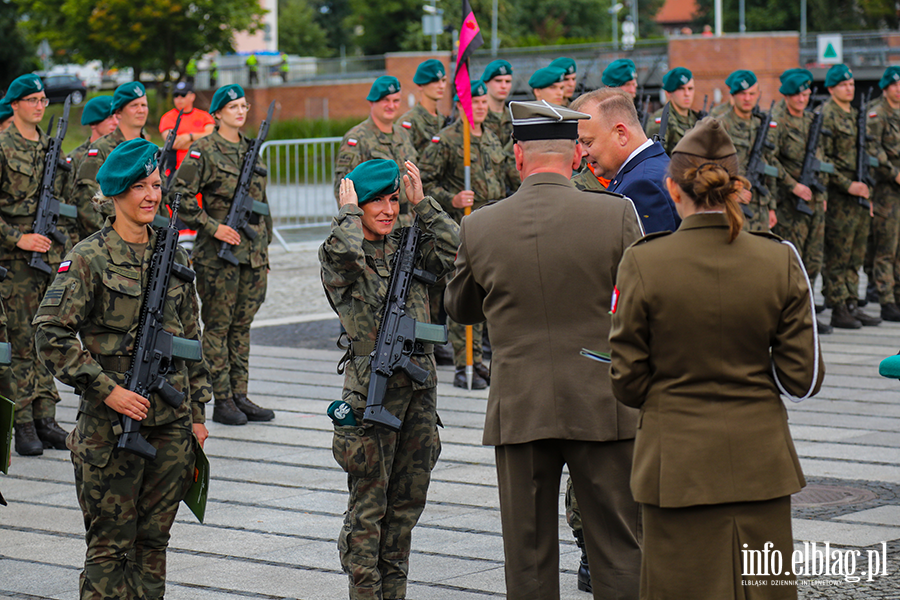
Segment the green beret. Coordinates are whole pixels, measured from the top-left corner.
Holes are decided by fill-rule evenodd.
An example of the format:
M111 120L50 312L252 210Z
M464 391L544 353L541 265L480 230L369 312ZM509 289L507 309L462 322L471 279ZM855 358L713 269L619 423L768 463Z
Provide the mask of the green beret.
M485 84L481 79L477 79L470 82L470 87L471 97L474 98L483 96L487 95L487 89ZM454 85L454 93L453 98L454 102L458 102L459 98Z
M706 117L700 121L691 129L685 135L676 145L672 152L689 154L712 160L723 159L736 154L736 149L729 135L719 120L713 117Z
M399 189L400 183L399 169L395 161L384 159L372 159L362 163L345 176L354 182L354 187L358 197L358 205L362 205L383 195L392 194Z
M18 77L11 82L4 98L9 103L30 95L44 90L43 84L40 78L36 75L29 73Z
M836 64L830 68L826 75L824 86L828 88L834 87L844 81L853 79L853 75L849 68L844 64Z
M481 79L486 82L498 76L513 75L513 70L511 64L505 60L499 59L491 62L487 65L482 75Z
M778 91L782 94L788 96L794 95L810 88L813 78L812 74L808 70L796 68L785 71L780 77L781 85Z
M554 67L561 68L565 71L566 75L575 74L577 70L576 67L576 62L571 58L565 57L561 57L552 61L548 66Z
M418 85L425 85L442 79L446 74L444 66L442 62L436 59L429 59L418 65L412 82Z
M518 142L548 139L577 139L578 131L578 121L584 119L590 119L590 115L548 103L544 100L527 102L510 102L509 108L513 127L513 138Z
M130 186L139 180L150 176L157 169L159 149L156 145L142 138L135 138L119 145L112 151L98 171L96 179L104 196L111 197L121 194L128 190Z
M673 92L687 84L693 79L692 72L686 68L682 67L676 67L665 74L662 79L663 89L667 92Z
M400 92L401 87L398 78L391 76L381 76L376 79L371 88L369 93L365 99L371 102L376 102L388 95Z
M103 121L109 117L111 113L110 109L112 101L112 96L98 96L89 100L84 106L81 118L81 125L87 126L97 124Z
M748 89L757 83L757 78L753 72L748 70L736 70L729 75L724 82L729 86L729 91L732 95Z
M900 81L900 67L896 66L890 66L885 71L879 83L879 87L883 90L892 84Z
M566 73L563 69L549 66L538 70L529 78L528 84L533 89L541 89L549 87L554 84L563 81Z
M2 123L13 116L13 111L9 103L4 100L0 100L0 123Z
M211 101L209 112L213 114L219 111L229 103L245 96L245 92L241 86L236 84L231 84L218 88L215 92Z
M611 62L604 70L602 74L602 83L607 86L614 87L619 87L629 82L637 77L636 68L634 62L629 59L618 59Z
M120 86L115 90L109 112L114 113L132 101L146 96L145 87L139 82L130 82Z

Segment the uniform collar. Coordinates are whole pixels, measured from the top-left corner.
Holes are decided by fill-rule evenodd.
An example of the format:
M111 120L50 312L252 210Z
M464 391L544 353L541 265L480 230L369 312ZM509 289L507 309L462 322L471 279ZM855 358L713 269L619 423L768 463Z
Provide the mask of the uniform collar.
M140 266L143 263L144 257L138 257L138 262L135 264L135 255L134 251L131 247L115 230L112 225L116 217L112 216L107 218L104 224L104 230L111 262L116 265ZM156 233L152 227L148 226L149 230L149 239L148 248L152 249L155 245Z
M695 213L682 220L681 224L678 229L683 230L709 228L730 227L730 224L725 213Z
M522 183L520 190L527 185L530 186L551 184L567 186L574 189L574 184L571 183L571 180L557 173L539 172L528 176Z

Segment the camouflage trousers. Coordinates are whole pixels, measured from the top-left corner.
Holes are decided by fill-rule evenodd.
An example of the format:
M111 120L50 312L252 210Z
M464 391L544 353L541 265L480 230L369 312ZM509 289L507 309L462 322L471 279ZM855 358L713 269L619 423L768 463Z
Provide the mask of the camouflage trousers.
M565 496L564 498L566 519L573 532L580 532L583 528L580 510L574 492L571 475L567 479Z
M466 337L465 332L466 326L458 323L447 317L448 337L453 349L455 367L462 367L466 366ZM484 323L480 323L472 326L473 338L473 364L478 364L483 362L483 349L482 342L484 330Z
M249 374L250 325L266 297L267 283L267 267L252 268L249 264L232 265L222 260L213 265L194 263L193 267L197 276L196 285L201 304L201 317L203 325L202 342L203 355L208 364L215 398L221 399L247 393Z
M193 438L190 416L166 425L142 428L141 433L157 451L156 460L148 461L129 453L114 449L116 440L110 420L79 413L76 429L69 436L68 445L72 453L77 495L84 519L87 547L84 570L80 577L80 600L156 600L165 597L166 550L178 507L191 485L194 461Z
M830 187L828 197L828 209L826 213L824 246L823 293L826 302L830 307L856 300L859 293L859 272L865 257L866 243L870 225L870 218L868 208L860 205L857 198L836 190Z
M748 217L742 213L744 218L743 231L758 231L769 232L769 210L767 205L763 206L760 202L759 194L754 192L751 201L745 205L741 204L740 207L746 207L752 213L752 217Z
M814 201L810 206L815 213L811 216L800 213L795 207L798 198L792 194L784 201L780 202L776 211L777 217L777 223L772 232L795 246L801 257L811 283L822 270L824 247L825 223L825 214L822 195L816 193Z
M342 567L349 576L349 596L351 600L375 600L405 598L412 530L424 509L432 470L439 456L441 447L437 427L436 388L415 391L410 387L388 389L384 402L385 408L403 421L398 433L380 426L360 425L334 427L333 452L335 460L348 475L349 500L343 526L338 538L338 546ZM361 423L366 401L362 394L345 391L343 399L352 406L357 422Z
M900 243L900 197L900 191L894 182L876 186L874 192L874 217L871 223L869 242L871 253L871 268L867 272L874 281L881 304L894 303L900 298Z
M52 374L37 357L34 344L35 330L32 321L57 268L59 264L51 264L54 274L47 275L29 266L27 260L11 260L5 266L10 270L0 285L0 294L5 305L7 318L7 331L12 347L12 377L17 387L15 402L16 406L15 423L22 423L49 417L55 417L57 404L60 400Z

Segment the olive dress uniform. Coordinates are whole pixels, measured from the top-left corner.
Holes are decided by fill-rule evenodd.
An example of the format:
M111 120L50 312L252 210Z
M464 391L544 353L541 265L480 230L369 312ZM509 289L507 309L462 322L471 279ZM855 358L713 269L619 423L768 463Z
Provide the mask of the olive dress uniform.
M741 587L741 549L761 550L768 541L787 558L793 553L789 497L805 485L780 394L809 397L819 390L824 374L811 291L797 251L771 234L740 234L729 244L729 222L723 213L702 213L686 217L676 233L649 235L626 251L619 267L610 335L612 388L620 403L640 409L631 482L634 498L643 505L644 557L641 578L641 600L681 598L720 600L724 598L797 598L796 586Z
M718 117L724 126L737 150L740 172L740 176L746 176L746 168L759 125L763 125L762 119L754 113L749 119L742 119L733 109ZM754 216L744 218L744 231L769 231L769 210L777 210L777 205L774 195L763 196L758 189L753 189L751 202L746 205ZM770 152L766 149L763 153L764 160L769 156Z
M42 364L81 395L76 426L67 439L74 466L77 495L84 517L87 546L85 565L80 581L81 599L162 599L165 588L165 551L179 504L192 483L194 458L192 424L205 422L203 405L212 396L204 360L188 364L177 359L167 380L175 388L186 393L186 400L176 409L152 393L147 417L141 422L141 433L157 451L156 460L149 461L115 448L120 430L118 415L103 403L118 383L123 386L136 339L143 293L147 284L156 233L148 226L149 242L143 250L125 242L112 226L114 217L106 221L103 228L76 246L63 262L35 317L36 344ZM174 277L170 278L163 327L178 337L199 340L198 303L193 283ZM179 248L175 262L188 266L187 252Z

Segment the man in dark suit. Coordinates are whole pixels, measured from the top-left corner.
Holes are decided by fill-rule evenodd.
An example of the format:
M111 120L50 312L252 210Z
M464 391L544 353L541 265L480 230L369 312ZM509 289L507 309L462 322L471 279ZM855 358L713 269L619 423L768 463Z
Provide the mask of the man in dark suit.
M507 596L519 600L541 600L559 597L558 503L562 468L567 464L582 510L587 551L593 574L594 599L635 600L638 596L640 556L637 509L628 486L637 413L616 402L612 394L607 366L578 355L582 348L606 352L617 267L625 249L642 234L633 203L615 194L579 192L568 179L582 157L576 141L579 120L589 116L541 101L510 104L513 119L516 165L524 181L517 192L502 202L482 208L462 221L455 273L445 292L445 307L451 318L468 325L487 320L493 346L492 379L482 443L495 446L505 557Z
M590 115L591 119L580 121L578 125L580 142L595 173L610 180L608 191L624 195L632 199L639 213L645 232L674 231L680 222L674 205L664 185L669 159L660 143L649 140L641 127L634 105L628 95L616 88L603 88L581 96L573 103L572 108Z

